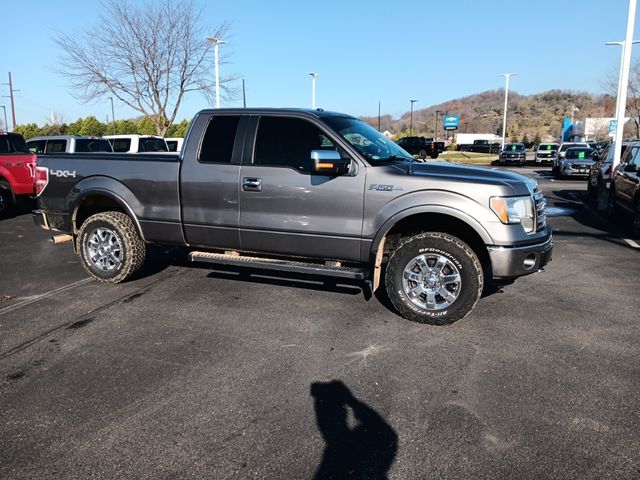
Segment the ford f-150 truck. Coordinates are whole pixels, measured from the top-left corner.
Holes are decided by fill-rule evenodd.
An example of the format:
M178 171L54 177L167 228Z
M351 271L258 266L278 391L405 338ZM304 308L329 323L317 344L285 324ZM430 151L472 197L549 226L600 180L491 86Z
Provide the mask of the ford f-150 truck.
M7 211L20 198L34 195L34 180L36 161L36 155L30 152L22 135L15 133L0 132L0 215Z
M453 165L445 162L421 163L373 128L355 117L321 110L273 109L221 109L200 111L193 120L180 155L108 154L46 156L38 159L36 181L39 209L33 213L37 225L69 235L86 271L101 282L114 283L128 279L143 265L148 244L168 244L190 248L190 260L363 280L375 291L382 283L395 309L409 320L435 324L450 323L465 316L479 300L485 281L513 278L538 271L550 260L553 242L545 214L545 200L534 179L495 169Z

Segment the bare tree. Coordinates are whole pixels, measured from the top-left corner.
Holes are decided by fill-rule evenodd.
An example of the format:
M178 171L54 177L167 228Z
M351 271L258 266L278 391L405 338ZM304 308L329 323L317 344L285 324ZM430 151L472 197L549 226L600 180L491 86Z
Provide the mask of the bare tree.
M204 39L205 35L212 35L218 38L227 38L231 26L226 22L205 33L201 23L200 14L190 1L165 0L160 3L149 3L135 7L124 0L104 0L101 5L99 22L80 35L59 33L54 40L64 54L58 71L70 79L76 97L86 102L112 95L123 103L151 119L159 135L164 135L167 129L174 121L185 95L189 92L200 91L210 98L213 87L213 56L211 44ZM227 96L233 94L226 84L237 78L233 76L222 76L220 82L222 90Z
M630 66L627 101L625 113L629 113L635 127L635 138L640 138L640 63L635 62ZM601 85L606 91L614 97L617 97L619 75L617 71L611 72L602 80Z

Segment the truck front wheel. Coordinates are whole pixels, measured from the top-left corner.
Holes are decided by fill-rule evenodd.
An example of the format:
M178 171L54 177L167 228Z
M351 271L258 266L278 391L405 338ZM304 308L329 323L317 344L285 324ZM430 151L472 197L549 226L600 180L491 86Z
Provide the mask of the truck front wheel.
M140 269L144 262L146 254L146 245L139 235L131 218L122 212L110 211L95 214L90 217L82 224L78 236L78 250L84 268L91 276L104 283L119 283L128 279Z
M403 317L416 322L437 325L449 324L466 316L472 309L480 297L483 287L484 280L482 267L478 258L471 248L458 238L446 233L429 232L410 237L403 241L392 254L388 263L385 278L386 291L392 304Z

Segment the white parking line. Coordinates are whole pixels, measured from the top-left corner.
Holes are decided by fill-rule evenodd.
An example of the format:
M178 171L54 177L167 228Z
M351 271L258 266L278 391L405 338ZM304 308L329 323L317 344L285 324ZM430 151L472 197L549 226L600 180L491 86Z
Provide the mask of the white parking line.
M41 294L26 298L26 299L17 303L8 306L4 308L0 309L0 316L7 314L18 309L37 302L41 300L55 295L82 285L92 282L94 278L86 278L73 283Z
M576 194L570 193L569 195L577 201L581 202L584 208L588 210L592 214L601 220L601 221L610 225L612 223L609 221L598 212L582 201ZM635 249L640 249L640 245L632 239L626 239L615 227L611 229L617 236L631 247Z

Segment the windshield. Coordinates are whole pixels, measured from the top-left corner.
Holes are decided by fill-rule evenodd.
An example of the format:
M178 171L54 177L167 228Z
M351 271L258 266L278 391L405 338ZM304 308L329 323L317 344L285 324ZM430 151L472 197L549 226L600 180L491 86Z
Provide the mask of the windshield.
M567 150L566 159L576 159L591 158L592 156L593 150L589 148L571 148Z
M585 144L580 144L572 143L574 144L569 143L567 144L563 144L560 149L559 151L561 152L565 152L566 151L570 148L578 147L582 147L587 148L587 145Z
M323 119L329 126L358 150L372 166L380 165L387 162L399 160L406 161L414 158L402 148L369 125L363 121L354 118L346 117L328 117Z
M506 144L504 147L504 151L523 151L526 149L525 148L524 144Z
M556 144L540 144L538 148L539 151L554 151L558 150L559 146Z

